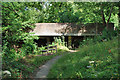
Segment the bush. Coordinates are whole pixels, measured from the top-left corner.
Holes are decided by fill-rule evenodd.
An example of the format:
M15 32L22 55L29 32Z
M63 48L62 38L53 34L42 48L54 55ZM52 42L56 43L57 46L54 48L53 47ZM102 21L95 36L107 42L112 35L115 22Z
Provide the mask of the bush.
M65 41L65 37L63 36L61 37L54 37L55 44L63 46L67 46L67 43Z
M65 42L65 37L63 36L61 37L54 37L54 41L56 41L52 44L56 44L58 49L62 49L68 51L69 49L67 47L67 42Z
M114 30L109 30L105 28L102 32L102 34L101 38L104 39L108 39L106 40L111 39L113 38L111 37L114 37L118 35L118 32Z
M118 36L118 32L116 30L110 31L105 28L102 32L102 35L98 35L93 38L87 38L82 41L81 43L80 41L80 46L92 44L96 44L98 42L102 42L114 39L114 37L117 37Z

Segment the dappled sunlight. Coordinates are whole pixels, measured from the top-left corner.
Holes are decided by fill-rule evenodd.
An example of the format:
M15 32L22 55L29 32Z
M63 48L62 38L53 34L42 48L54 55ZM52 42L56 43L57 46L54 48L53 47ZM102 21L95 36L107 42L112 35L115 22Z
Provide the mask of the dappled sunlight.
M72 53L74 52L78 52L78 50L67 50Z
M117 69L120 65L118 62L118 39L120 29L119 26L119 19L120 15L119 8L119 3L101 2L91 2L87 3L79 2L81 3L75 2L60 2L54 2L55 0L52 0L53 2L49 2L48 0L43 0L40 2L13 2L8 2L3 0L3 3L1 3L1 11L0 15L2 15L2 26L1 31L2 37L0 41L2 49L2 61L2 70L3 74L2 78L15 78L21 80L24 78L35 78L33 77L40 78L77 78L81 79L82 78L108 78L112 79L120 76L118 73ZM36 0L34 1L40 1ZM26 0L21 0L24 1Z
M90 59L90 57L88 56L83 57L85 58L80 59L80 61L86 61Z

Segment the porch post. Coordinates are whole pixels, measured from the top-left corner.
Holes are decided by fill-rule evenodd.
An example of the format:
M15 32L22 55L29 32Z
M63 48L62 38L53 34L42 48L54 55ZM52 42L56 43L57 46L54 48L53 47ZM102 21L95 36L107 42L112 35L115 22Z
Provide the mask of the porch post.
M72 37L70 36L68 36L68 48L72 48L71 43L72 45Z
M47 44L49 44L50 40L49 36L48 38L47 36Z

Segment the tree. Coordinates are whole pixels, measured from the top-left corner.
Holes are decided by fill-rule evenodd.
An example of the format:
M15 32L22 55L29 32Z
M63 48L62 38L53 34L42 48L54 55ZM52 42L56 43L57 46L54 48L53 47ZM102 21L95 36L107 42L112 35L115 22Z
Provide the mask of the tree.
M3 63L7 61L11 61L15 59L19 59L28 54L32 54L36 52L36 48L37 46L35 42L34 43L34 39L38 39L38 37L30 35L29 30L33 29L35 27L34 25L37 21L35 17L36 17L39 11L35 10L35 8L28 5L29 6L27 6L23 3L15 2L2 2L2 37L3 35L2 39L3 43L2 46L3 54L2 52L3 56ZM27 11L26 6L28 9ZM7 65L9 64L7 63L6 63Z
M60 3L62 2L52 3L52 2L48 4L50 4L53 6L48 6L48 7L45 12L48 15L46 19L46 22L72 22L87 23L103 23L103 26L107 26L109 22L113 21L109 19L113 18L118 12L118 10L115 5L116 5L116 3L106 2L108 3L104 2L102 3L90 2L84 3L86 2L68 2ZM54 8L55 7L57 8Z

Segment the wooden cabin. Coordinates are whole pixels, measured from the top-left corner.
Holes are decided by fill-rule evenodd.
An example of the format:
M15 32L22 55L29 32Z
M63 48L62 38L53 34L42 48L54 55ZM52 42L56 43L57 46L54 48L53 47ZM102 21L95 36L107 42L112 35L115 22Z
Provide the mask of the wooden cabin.
M37 26L31 31L30 32L35 34L32 35L36 35L39 36L39 40L35 40L38 44L38 46L45 45L46 45L46 43L50 42L50 43L54 41L54 37L65 36L65 40L68 44L68 46L79 46L79 42L83 40L83 38L88 37L93 37L97 35L101 35L103 30L106 27L103 27L102 23L89 23L85 25L84 24L68 23L36 23L35 25ZM114 30L114 25L115 24L111 23L108 25L110 30Z

